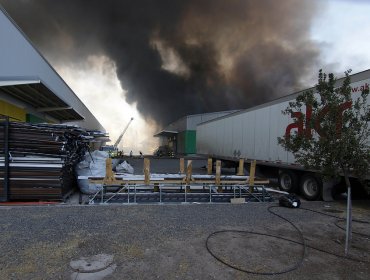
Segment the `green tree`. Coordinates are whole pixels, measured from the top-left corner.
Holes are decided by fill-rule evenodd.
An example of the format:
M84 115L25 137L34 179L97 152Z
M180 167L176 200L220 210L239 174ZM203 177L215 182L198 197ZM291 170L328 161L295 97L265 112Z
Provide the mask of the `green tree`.
M367 104L367 98L369 94L369 89L365 87L361 89L360 93L352 93L350 75L351 70L346 71L342 84L338 86L337 80L332 73L327 75L320 70L316 87L316 92L312 90L307 91L300 95L284 110L283 114L291 115L298 129L292 133L278 138L279 144L294 154L296 161L308 168L320 171L324 177L333 177L344 176L347 189L347 219L345 252L347 256L349 243L351 239L351 208L351 184L349 178L353 176L363 178L369 170L370 162L370 148L369 144L370 134L369 124L370 118L370 108Z

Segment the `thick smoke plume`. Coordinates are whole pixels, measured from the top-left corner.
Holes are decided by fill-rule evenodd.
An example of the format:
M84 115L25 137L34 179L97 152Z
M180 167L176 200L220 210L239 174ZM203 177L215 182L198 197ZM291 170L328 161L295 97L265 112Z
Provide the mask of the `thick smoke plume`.
M134 1L68 0L61 1L45 0L0 0L3 6L46 57L56 60L78 62L93 54L106 55L115 62L122 88L127 90L126 99L129 103L137 103L138 110L148 119L152 119L160 125L164 125L184 115L215 111L245 108L288 93L301 87L301 81L314 65L318 54L314 44L309 38L309 27L316 11L315 2L310 0L263 0L258 1L250 0L138 0Z

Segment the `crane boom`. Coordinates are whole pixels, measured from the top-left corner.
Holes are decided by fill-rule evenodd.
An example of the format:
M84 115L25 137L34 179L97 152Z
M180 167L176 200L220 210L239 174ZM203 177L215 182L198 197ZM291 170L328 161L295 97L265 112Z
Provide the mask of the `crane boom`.
M118 144L119 144L122 139L122 138L129 126L133 120L133 119L132 117L122 132L119 136L115 143L114 144L114 149L117 149Z

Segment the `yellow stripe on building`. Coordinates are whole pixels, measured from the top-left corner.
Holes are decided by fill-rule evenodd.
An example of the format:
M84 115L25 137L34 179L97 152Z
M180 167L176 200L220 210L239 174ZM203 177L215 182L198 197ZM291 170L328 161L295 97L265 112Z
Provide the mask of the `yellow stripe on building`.
M26 112L25 110L7 102L2 100L0 100L0 114L8 116L15 119L11 119L11 121L20 121L25 122L26 120Z

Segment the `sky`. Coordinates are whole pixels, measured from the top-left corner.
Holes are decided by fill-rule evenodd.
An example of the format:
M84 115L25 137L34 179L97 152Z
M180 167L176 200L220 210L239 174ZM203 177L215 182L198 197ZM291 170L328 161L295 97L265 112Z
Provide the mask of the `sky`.
M370 0L330 0L324 8L319 17L314 20L311 30L311 36L319 45L321 53L320 56L320 61L322 61L323 69L336 73L339 77L346 69L352 69L352 73L355 73L370 69L370 22L369 18L370 12Z
M246 108L313 86L320 68L327 72L333 72L340 78L348 68L354 73L370 69L370 0L287 0L241 1L207 0L200 2L195 0L161 1L106 1L102 8L101 1L90 1L88 11L84 1L16 0L0 0L9 13L46 58L107 130L114 142L132 117L134 118L119 147L126 153L135 152L151 153L160 143L152 136L169 123L188 114ZM87 25L83 18L91 18ZM47 19L51 24L44 24Z

